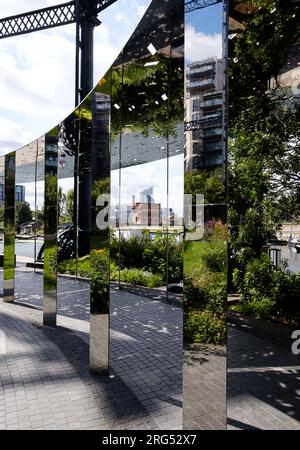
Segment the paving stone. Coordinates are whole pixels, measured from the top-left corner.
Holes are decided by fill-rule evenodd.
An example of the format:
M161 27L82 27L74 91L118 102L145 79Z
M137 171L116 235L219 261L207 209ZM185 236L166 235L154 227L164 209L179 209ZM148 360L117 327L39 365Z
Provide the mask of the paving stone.
M0 403L5 400L7 409L1 408L0 428L43 429L113 429L118 427L136 429L160 429L159 421L162 413L165 419L177 424L181 422L182 407L169 404L169 399L182 397L182 363L178 356L182 351L182 308L163 301L155 302L152 297L147 298L123 291L112 290L111 306L113 313L111 317L111 369L115 379L91 375L88 368L89 342L89 293L87 283L59 278L58 289L60 293L58 305L59 328L42 327L41 304L42 276L17 269L16 288L18 304L0 303L0 327L7 335L7 354L0 358ZM152 410L147 407L155 402L146 403L149 396L158 402ZM75 301L71 291L81 288L81 294ZM165 326L169 333L160 333Z

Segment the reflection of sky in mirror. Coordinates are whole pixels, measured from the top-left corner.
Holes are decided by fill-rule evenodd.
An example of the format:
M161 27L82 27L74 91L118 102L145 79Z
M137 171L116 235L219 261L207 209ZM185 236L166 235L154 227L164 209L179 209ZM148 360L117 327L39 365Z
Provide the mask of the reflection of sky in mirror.
M36 138L50 129L69 114L74 107L75 25L71 24L0 40L0 58L1 62L0 81L0 154L16 149ZM94 84L102 77L113 62L140 20L151 0L120 0L99 14L101 25L95 28L94 37ZM64 2L52 0L1 0L0 18Z
M21 185L25 187L25 201L29 203L30 207L33 211L35 208L35 183L33 182L31 183L18 183L18 185ZM36 184L36 199L37 207L39 210L43 207L44 201L44 182L39 180Z
M221 57L222 51L222 10L223 6L220 2L219 4L196 10L185 15L185 47L186 53L185 55L187 63L207 58L213 56Z
M136 201L140 201L140 193L146 189L153 188L153 197L156 203L160 203L162 208L167 208L167 180L166 176L167 166L167 160L165 159L139 165L128 167L121 170L121 204L132 205L132 196L135 195ZM182 202L183 204L183 154L180 155L169 158L169 183L172 187L170 191L168 200L169 206L181 218L183 214ZM118 188L119 178L119 171L114 169L111 173L111 201L112 209L115 208L119 201L119 192Z

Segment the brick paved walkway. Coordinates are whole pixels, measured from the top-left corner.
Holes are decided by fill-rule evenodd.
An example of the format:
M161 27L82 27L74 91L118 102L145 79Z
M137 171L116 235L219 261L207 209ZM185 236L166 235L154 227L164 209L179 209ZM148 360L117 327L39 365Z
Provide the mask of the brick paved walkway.
M300 430L300 357L293 355L289 349L278 345L268 339L255 336L249 329L247 333L239 328L234 324L230 325L228 339L228 411L228 428L237 430L250 429L282 430L287 429Z
M184 375L182 379L182 309L175 305L164 302L154 296L143 296L112 289L111 304L111 378L90 375L88 369L89 317L89 292L87 283L65 278L59 278L59 321L56 329L41 326L41 304L42 278L40 274L29 274L23 267L17 270L16 291L19 304L0 304L0 330L5 332L7 340L7 351L5 356L1 355L2 348L0 345L0 429L182 429L223 429L225 425L225 381L226 357L224 347L198 346L187 349L185 354ZM247 323L240 325L230 322L227 351L228 359L227 412L229 429L300 429L300 371L299 356L293 356L288 347L280 346L280 340L268 328L266 335L261 327L257 336ZM184 410L182 418L182 381L184 382Z
M183 388L183 428L189 430L219 430L226 429L226 353L225 348L221 346L205 345L195 345L185 349L183 376L184 383Z
M81 295L80 316L87 317L88 305L84 299L88 299L86 283L66 279L60 282L62 288L64 301L60 298L58 328L41 327L41 311L18 305L0 303L0 330L5 332L7 340L7 351L5 356L0 356L0 429L182 429L182 309L177 306L113 289L111 299L111 378L91 375L88 370L88 342L89 322L72 317L78 309L76 291ZM40 301L36 284L31 286L23 270L17 274L16 289L19 301L37 305ZM31 290L37 291L35 298L31 294ZM38 284L42 277L36 274ZM74 299L75 305L71 304L70 297Z

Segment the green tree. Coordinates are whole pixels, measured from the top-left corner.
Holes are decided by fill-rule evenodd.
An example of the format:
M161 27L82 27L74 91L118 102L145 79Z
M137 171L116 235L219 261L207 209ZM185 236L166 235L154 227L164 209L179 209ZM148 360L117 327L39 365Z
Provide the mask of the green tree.
M66 200L66 195L64 194L61 186L59 186L57 194L58 215L58 217L61 217L63 214L65 210Z
M300 107L293 100L293 91L290 87L280 88L278 74L288 64L290 51L300 40L300 8L291 7L286 0L253 0L249 2L235 0L230 3L230 15L234 17L235 12L244 13L242 29L229 41L229 76L230 80L229 107L229 147L228 151L229 169L229 223L233 226L232 245L241 262L245 262L251 257L259 257L262 245L279 229L283 221L297 221L300 217L300 154L299 150L300 138Z
M69 189L66 195L66 209L67 215L71 217L73 221L74 207L74 189Z

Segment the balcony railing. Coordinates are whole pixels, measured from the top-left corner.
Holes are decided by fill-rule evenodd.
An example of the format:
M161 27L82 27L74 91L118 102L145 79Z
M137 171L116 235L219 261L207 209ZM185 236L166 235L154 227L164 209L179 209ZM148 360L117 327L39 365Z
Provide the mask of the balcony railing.
M215 79L213 78L206 78L208 79L194 81L190 81L189 85L188 83L188 88L193 89L198 88L203 88L214 87L215 85Z
M212 64L208 65L200 66L192 68L188 71L188 75L191 75L199 73L201 74L207 72L211 72L215 70L215 66Z
M209 108L215 106L221 106L222 104L222 99L220 98L214 98L216 99L206 100L200 103L200 107L203 108Z
M220 151L220 153L223 149L223 142L221 141L222 142L210 143L205 143L203 148L204 152L216 152Z
M223 128L214 128L210 129L205 129L204 132L203 136L206 137L212 137L221 136L223 132L222 129Z

